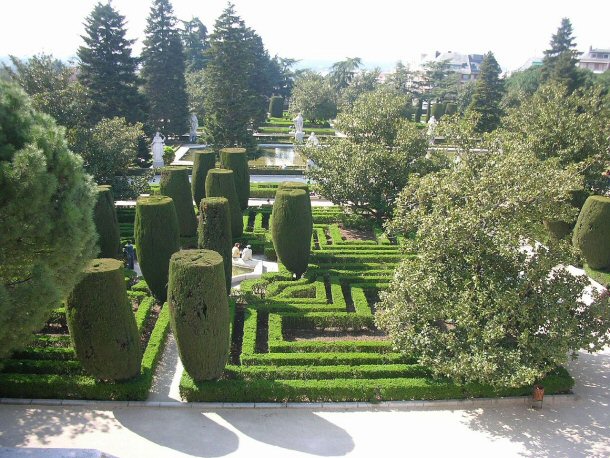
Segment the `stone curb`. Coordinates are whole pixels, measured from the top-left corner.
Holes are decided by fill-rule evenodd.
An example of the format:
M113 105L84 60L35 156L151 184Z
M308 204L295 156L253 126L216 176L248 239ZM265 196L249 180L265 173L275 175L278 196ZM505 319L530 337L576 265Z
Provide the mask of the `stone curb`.
M532 405L531 397L504 397L502 398L481 398L426 401L422 400L406 401L385 401L377 403L365 402L314 402L310 403L288 402L233 403L229 402L192 402L166 401L103 401L81 400L41 399L0 398L0 405L25 405L33 407L56 407L60 406L71 407L87 407L102 410L106 409L132 407L164 408L211 409L301 409L324 410L361 410L365 409L388 410L394 409L409 410L435 409L440 410L461 410L490 407L497 407L520 406L528 407ZM574 393L566 395L548 395L544 397L543 407L557 407L574 405L582 398Z

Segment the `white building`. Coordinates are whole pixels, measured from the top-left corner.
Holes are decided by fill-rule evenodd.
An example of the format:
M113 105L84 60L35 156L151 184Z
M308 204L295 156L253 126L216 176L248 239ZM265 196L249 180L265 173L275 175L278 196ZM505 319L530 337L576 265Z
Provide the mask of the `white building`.
M579 60L579 67L591 70L594 73L603 73L610 69L610 49L606 48L606 49L595 48L590 47L588 52L582 55Z

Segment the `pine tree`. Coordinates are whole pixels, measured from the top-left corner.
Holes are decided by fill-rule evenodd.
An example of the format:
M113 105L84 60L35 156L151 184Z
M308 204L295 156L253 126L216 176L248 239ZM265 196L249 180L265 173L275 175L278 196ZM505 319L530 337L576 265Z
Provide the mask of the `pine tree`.
M187 130L188 112L185 76L185 65L183 49L172 6L169 0L154 0L147 21L142 59L143 64L142 75L145 81L144 90L150 104L149 119L153 127L167 134L182 134Z
M475 90L469 110L480 115L476 128L478 132L490 132L497 128L500 123L502 112L500 105L504 92L504 82L499 78L501 69L492 52L490 51L485 56L480 67L480 72L479 77L476 83Z
M556 33L552 37L550 44L551 48L544 51L545 56L543 60L542 73L543 81L554 81L566 85L570 93L576 89L581 83L581 76L577 68L578 60L577 56L580 54L576 49L575 39L572 35L572 26L569 18L563 18L561 24Z
M181 36L184 52L186 68L186 72L189 73L201 70L206 66L206 60L205 52L207 48L207 29L200 19L196 17L189 21L183 21L184 28L181 32Z
M86 35L81 36L86 44L78 49L77 54L80 60L79 80L86 88L91 102L88 121L92 126L104 118L123 117L130 123L144 120L145 115L144 106L144 98L138 91L138 79L136 75L138 60L131 55L131 47L135 41L126 39L125 17L119 14L109 2L105 4L97 3L90 15L85 20Z

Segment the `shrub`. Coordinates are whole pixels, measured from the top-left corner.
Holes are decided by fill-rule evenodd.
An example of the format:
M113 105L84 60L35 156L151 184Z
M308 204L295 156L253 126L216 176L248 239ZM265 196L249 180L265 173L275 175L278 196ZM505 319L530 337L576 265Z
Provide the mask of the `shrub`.
M594 269L601 269L610 267L610 198L601 196L590 196L586 201L580 213L574 230L573 239L573 245L581 250L583 256L589 266Z
M169 261L172 254L180 249L180 245L178 221L174 204L171 198L164 196L140 197L137 202L134 230L138 259L142 273L150 290L157 300L165 302L167 295L167 288Z
M84 270L84 277L77 285L70 295L66 304L66 317L75 352L84 369L94 377L104 380L125 380L139 375L142 356L139 344L139 336L136 323L126 291L123 274L123 264L118 259L93 259Z
M205 183L208 171L215 168L216 155L215 152L208 150L202 151L195 151L193 157L194 159L193 164L191 184L192 195L193 195L196 206L198 207L202 199L206 197L205 190Z
M248 161L246 151L244 148L226 148L220 150L220 154L221 166L226 169L232 170L234 174L233 177L238 197L241 210L245 210L248 206L248 202L250 191L250 180L248 168Z
M307 268L310 253L312 232L313 227L309 195L302 189L285 190L281 189L276 193L275 202L273 206L272 217L272 236L274 248L281 263L291 272L300 278Z
M457 113L457 104L453 103L449 102L451 103L447 103L445 108L445 112L444 114L449 116L454 114Z
M175 159L175 153L174 149L170 146L165 146L164 149L162 158L165 166L169 166Z
M445 113L445 104L441 103L436 103L432 105L431 111L432 117L433 115L438 122Z
M187 372L197 381L215 379L221 376L228 357L230 340L229 325L230 320L228 298L224 288L225 280L222 257L218 253L208 250L184 250L173 255L170 261L170 271L168 292L171 324L177 343L181 359Z
M180 237L192 237L196 235L197 231L197 223L194 210L193 201L188 176L188 170L186 167L174 166L168 166L161 169L160 190L161 194L172 198L178 218Z
M575 225L576 220L569 221L545 220L542 222L551 236L556 239L562 239L568 236L572 231ZM582 190L571 191L571 205L580 211L588 196L588 192Z
M224 197L228 200L231 217L231 232L233 237L240 237L243 233L243 225L241 208L240 207L233 177L234 173L232 170L220 169L209 170L206 180L206 197Z
M97 201L94 210L94 221L99 238L98 243L100 248L99 257L104 258L118 258L120 255L120 235L117 216L111 187L107 185L100 185L98 189Z
M284 99L280 96L272 96L270 100L269 107L269 113L271 117L281 118L283 114Z
M230 213L229 204L227 199L222 197L203 198L200 204L198 234L198 247L204 249L212 250L220 254L223 258L227 293L230 291L232 275L232 260L231 255L232 239Z

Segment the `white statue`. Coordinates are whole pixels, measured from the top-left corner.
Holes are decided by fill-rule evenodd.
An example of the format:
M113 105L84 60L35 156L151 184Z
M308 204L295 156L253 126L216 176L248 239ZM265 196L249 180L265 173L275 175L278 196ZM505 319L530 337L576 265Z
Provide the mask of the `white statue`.
M430 144L433 145L434 143L435 131L438 123L434 116L431 116L428 122L427 136L428 136L430 140Z
M308 136L307 144L309 145L316 146L320 146L320 142L314 132L313 131L309 137Z
M301 113L299 112L297 116L293 120L295 124L296 132L303 132L303 118Z
M198 119L195 113L192 113L190 119L190 137L189 141L192 143L195 143L197 139L197 130L199 126Z
M252 261L253 259L253 253L251 247L251 245L247 245L246 248L243 249L241 259L244 261Z
M153 167L155 168L164 166L163 156L165 143L164 143L165 137L157 131L154 138L152 143Z

